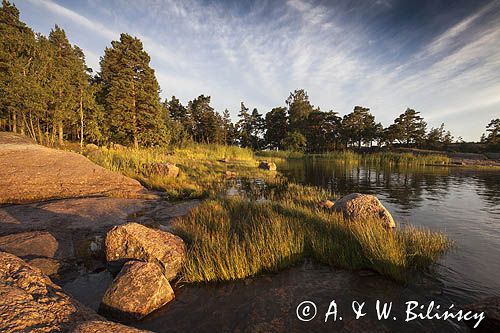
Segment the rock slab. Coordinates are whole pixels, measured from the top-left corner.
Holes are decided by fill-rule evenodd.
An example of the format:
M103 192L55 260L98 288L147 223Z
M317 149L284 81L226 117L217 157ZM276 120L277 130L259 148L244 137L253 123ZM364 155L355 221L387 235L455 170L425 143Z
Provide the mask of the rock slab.
M69 331L78 323L89 320L103 320L100 316L63 293L61 288L55 284L39 270L33 267L14 255L4 252L0 252L0 332L54 332Z
M155 230L136 223L130 223L115 227L107 233L105 243L106 258L108 262L112 263L116 262L121 263L134 259L157 264L163 269L164 274L169 281L175 278L181 267L186 257L186 246L181 238L166 231Z
M332 208L336 211L342 213L347 219L352 220L373 219L382 221L386 227L393 228L396 226L393 218L390 213L375 196L366 194L353 193L348 195L347 195L336 201Z
M129 261L123 267L121 271L107 290L103 297L100 310L104 314L120 320L127 320L132 319L139 320L174 299L174 293L167 279L158 265L152 263L137 261Z
M0 132L0 203L22 203L59 198L101 196L137 197L144 194L145 190L138 181L129 178L122 175L105 169L95 164L82 155L72 152L54 149L31 143L12 133Z

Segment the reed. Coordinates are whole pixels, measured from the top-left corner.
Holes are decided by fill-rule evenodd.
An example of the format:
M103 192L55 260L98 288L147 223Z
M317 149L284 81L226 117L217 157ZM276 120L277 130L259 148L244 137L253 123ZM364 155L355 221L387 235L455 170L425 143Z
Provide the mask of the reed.
M239 178L256 178L267 179L276 175L258 169L258 160L254 158L252 150L231 146L195 144L173 150L161 148L150 148L134 149L128 148L114 149L102 148L84 153L88 158L103 167L123 174L127 176L138 180L147 188L165 192L169 198L174 200L192 198L200 198L214 196L225 189L227 181L235 175ZM180 168L180 175L175 178L156 173L150 166L155 163L172 163Z
M407 281L414 272L426 269L442 255L452 244L443 234L411 226L388 231L379 221L368 220L364 221L348 222L339 214L317 206L318 199L325 198L325 192L311 187L293 184L287 188L283 189L269 202L259 202L230 198L211 200L205 202L187 216L177 219L173 225L173 230L186 240L189 246L188 257L184 267L181 280L187 282L223 281L241 279L264 272L276 271L295 264L305 257L310 257L321 263L347 269L370 269L397 281Z

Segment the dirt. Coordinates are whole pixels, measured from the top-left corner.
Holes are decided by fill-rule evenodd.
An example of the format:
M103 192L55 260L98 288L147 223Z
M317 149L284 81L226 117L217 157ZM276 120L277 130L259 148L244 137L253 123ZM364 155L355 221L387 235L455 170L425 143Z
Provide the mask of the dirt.
M109 196L135 198L147 195L147 191L143 188L139 182L114 172L105 169L93 163L85 157L76 153L44 147L33 143L28 139L22 136L10 133L0 132L0 203L22 203L61 198L100 196Z

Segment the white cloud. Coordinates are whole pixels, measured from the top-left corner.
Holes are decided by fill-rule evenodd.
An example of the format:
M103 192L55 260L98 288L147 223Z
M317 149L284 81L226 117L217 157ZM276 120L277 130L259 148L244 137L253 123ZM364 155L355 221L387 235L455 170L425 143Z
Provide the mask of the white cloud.
M435 37L412 56L403 57L396 61L386 61L391 50L401 48L384 37L374 38L365 15L358 19L353 9L348 13L334 7L328 7L304 0L288 0L285 5L270 1L259 0L244 12L232 10L231 6L190 0L156 0L146 1L116 0L94 7L95 17L90 18L49 0L28 0L33 4L69 19L83 29L110 40L117 39L123 28L143 41L145 49L150 53L164 96L176 95L185 101L201 93L211 94L214 106L221 111L226 107L232 109L234 117L242 99L250 107L257 106L262 113L283 103L291 90L302 87L308 90L312 102L327 110L333 108L343 114L351 111L353 106L359 104L371 107L378 120L387 125L407 106L417 108L433 126L445 121L456 112L475 112L488 109L500 102L497 97L500 86L500 3L496 1L467 16ZM391 8L393 2L377 0L369 7L370 17ZM479 133L469 134L464 124L456 133L467 139L476 139ZM87 57L95 63L99 50L85 50ZM121 11L127 9L126 14L133 14L133 20Z

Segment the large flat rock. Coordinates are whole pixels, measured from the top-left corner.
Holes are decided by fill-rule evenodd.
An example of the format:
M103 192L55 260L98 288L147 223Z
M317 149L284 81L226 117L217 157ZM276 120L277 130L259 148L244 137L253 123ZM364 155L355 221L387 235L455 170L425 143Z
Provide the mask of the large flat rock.
M105 169L95 164L82 155L76 153L54 149L31 143L24 138L10 133L0 132L0 203L17 203L38 201L59 198L98 196L136 197L145 194L145 190L138 181L129 178L122 175Z

